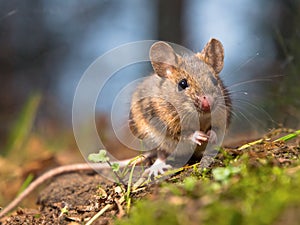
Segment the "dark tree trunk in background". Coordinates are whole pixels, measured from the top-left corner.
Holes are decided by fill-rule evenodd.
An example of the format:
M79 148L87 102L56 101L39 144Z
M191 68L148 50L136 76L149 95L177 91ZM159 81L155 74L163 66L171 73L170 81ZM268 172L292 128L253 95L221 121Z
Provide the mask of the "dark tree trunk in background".
M278 0L278 4L280 9L280 19L278 23L274 37L277 50L277 57L281 63L281 67L283 70L283 76L280 80L274 91L277 95L273 101L276 102L277 111L278 120L285 126L290 127L295 129L300 127L300 103L299 99L300 93L300 44L300 1L290 0Z
M172 42L177 44L181 44L183 39L182 26L183 24L182 19L182 15L185 0L158 0L158 25L157 23L158 31L158 39L161 40Z

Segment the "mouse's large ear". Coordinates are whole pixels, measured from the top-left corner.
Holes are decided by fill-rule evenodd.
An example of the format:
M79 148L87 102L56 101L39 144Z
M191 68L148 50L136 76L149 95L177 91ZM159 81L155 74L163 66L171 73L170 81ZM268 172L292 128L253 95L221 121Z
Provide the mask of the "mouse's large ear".
M196 54L196 56L209 65L213 68L216 74L219 74L223 68L224 62L224 50L223 46L219 40L212 38L206 45L202 51L201 52Z
M158 76L166 77L171 74L173 70L177 67L178 63L178 57L171 46L165 42L160 41L155 43L151 46L149 55L154 70L156 74L160 75Z

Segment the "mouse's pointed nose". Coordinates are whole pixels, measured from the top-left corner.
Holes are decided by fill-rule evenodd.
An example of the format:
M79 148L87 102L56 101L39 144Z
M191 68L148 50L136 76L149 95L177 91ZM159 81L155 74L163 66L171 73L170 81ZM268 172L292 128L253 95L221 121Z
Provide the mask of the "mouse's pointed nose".
M213 102L213 98L209 95L202 95L197 98L195 106L198 108L200 108L201 111L206 112L210 112L212 108Z
M201 98L200 96L201 105L201 109L206 112L209 112L210 110L210 105L211 105L208 97L206 96L202 96Z

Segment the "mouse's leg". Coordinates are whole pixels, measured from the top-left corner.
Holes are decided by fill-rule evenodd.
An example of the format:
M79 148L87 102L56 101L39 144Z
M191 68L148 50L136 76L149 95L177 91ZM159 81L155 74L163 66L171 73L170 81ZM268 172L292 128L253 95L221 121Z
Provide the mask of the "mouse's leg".
M216 144L217 142L217 138L218 140L216 132L213 130L209 130L207 133L207 134L209 137L208 141L213 144Z
M168 154L164 151L158 150L157 157L156 161L150 167L144 171L143 176L154 177L158 176L160 174L164 174L164 172L172 168L172 166L167 164L166 161Z

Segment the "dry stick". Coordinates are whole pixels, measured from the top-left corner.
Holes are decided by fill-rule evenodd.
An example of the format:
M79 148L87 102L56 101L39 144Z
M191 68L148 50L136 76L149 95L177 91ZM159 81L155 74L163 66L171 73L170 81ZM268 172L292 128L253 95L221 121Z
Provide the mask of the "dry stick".
M85 163L82 163L78 164L74 164L62 166L50 170L36 179L19 195L3 209L0 212L0 218L4 216L10 211L13 209L27 196L36 188L47 180L58 175L65 173L73 172L78 171L91 171L101 169L108 169L109 167L108 165L98 164L91 166L92 164ZM122 160L124 161L116 162L122 167L127 166L130 161L131 160Z
M107 205L96 214L86 223L86 225L90 225L103 214L114 205L111 204L109 204Z
M125 214L125 212L123 208L122 209L122 205L121 205L124 200L124 197L122 202L122 198L121 201L116 199L114 200L117 205L119 211L117 215L117 218L122 218Z
M74 165L69 165L55 168L55 169L49 171L39 177L33 182L18 196L6 207L0 212L0 218L17 206L22 200L34 190L37 186L41 185L44 181L49 179L60 174L79 170L82 171L87 170L91 170L92 168L88 165L90 164L72 164Z

